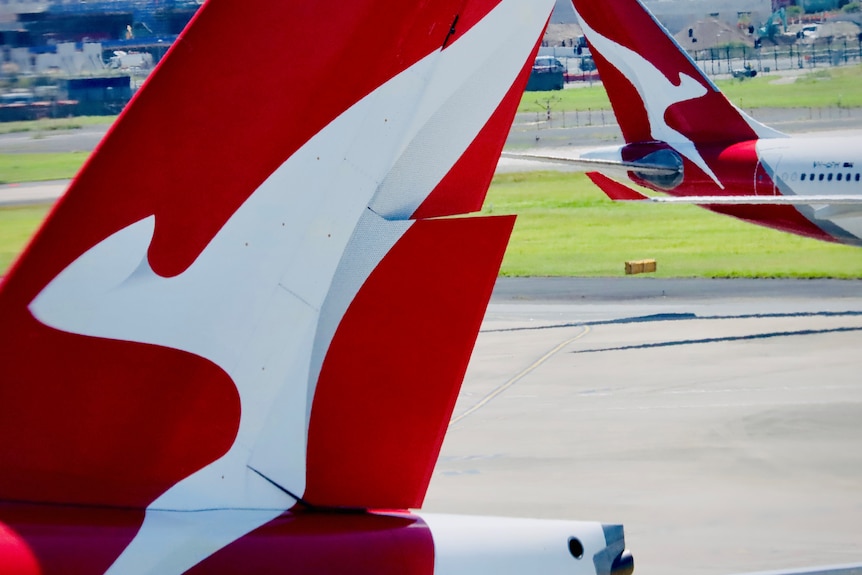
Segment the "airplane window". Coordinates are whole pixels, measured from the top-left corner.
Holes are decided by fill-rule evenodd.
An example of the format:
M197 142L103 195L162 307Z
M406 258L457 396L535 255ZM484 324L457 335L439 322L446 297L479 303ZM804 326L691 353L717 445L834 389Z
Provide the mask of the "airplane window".
M809 178L812 181L814 181L815 177L816 176L812 173Z
M851 179L851 174L849 173L847 174L846 175L846 181L848 181L848 183Z
M819 181L823 181L825 176L822 172L820 175L819 173Z
M856 173L855 176L855 181L860 181L860 173Z
M837 181L842 181L843 174L839 173L837 175Z
M806 179L806 174L804 173L802 173L800 177L801 181L805 181Z
M833 177L833 175L831 172L829 175L828 173L827 181L832 181Z

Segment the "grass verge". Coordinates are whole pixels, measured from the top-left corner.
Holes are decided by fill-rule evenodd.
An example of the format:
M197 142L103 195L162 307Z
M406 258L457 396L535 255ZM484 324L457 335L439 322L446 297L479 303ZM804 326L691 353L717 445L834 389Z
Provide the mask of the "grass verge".
M862 65L849 66L815 70L797 78L795 82L784 84L774 84L775 76L760 76L746 81L726 80L718 83L719 87L734 104L747 109L764 107L781 108L793 108L862 107Z
M862 107L862 65L853 65L812 71L799 77L793 83L779 84L772 83L778 77L774 75L763 75L743 81L737 80L721 80L715 83L735 105L748 109L765 107L785 108ZM548 92L524 92L517 112L539 112L547 109L549 105L553 111L580 111L610 109L610 104L603 86L595 85Z
M512 276L624 276L624 261L653 258L658 261L658 277L725 277L862 278L862 249L822 242L764 228L712 213L696 206L612 203L581 174L541 173L497 175L485 203L484 213L516 213L519 217L500 273Z
M89 152L71 152L69 153L44 153L22 154L0 154L0 184L68 179L75 175L89 155Z
M0 276L2 276L33 234L46 215L51 206L48 205L41 205L37 206L31 206L13 207L0 209Z
M752 225L693 206L612 203L581 174L540 173L506 174L495 177L483 210L487 214L517 213L519 217L502 266L502 275L611 277L624 275L624 261L651 258L658 260L658 277L719 277L862 278L862 249L813 240ZM0 276L5 271L47 213L48 206L0 208Z

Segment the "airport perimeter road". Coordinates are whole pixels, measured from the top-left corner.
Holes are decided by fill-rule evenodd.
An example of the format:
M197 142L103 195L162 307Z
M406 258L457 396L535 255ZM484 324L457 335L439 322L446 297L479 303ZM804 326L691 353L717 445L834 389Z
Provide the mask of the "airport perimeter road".
M520 150L535 148L597 147L622 144L623 137L612 113L608 111L578 112L567 112L555 111L549 118L545 112L530 112L517 114L506 141L507 150ZM759 121L787 134L809 134L862 129L862 110L855 108L850 109L814 108L760 108L748 111Z
M87 152L92 151L101 140L109 128L109 124L88 126L70 130L20 132L0 135L0 153L4 154L17 153L38 153Z
M40 182L16 184L0 185L0 207L6 206L23 205L32 205L48 203L52 203L58 199L65 191L69 185L69 181L48 181L44 182Z
M576 147L589 148L621 144L622 138L619 127L610 111L595 111L589 114L582 112L556 112L548 122L542 113L531 112L518 114L511 128L507 141L507 148L517 150L539 147ZM792 109L762 109L750 110L758 120L789 134L862 129L862 109L848 109L814 108ZM29 153L46 153L92 151L110 128L109 124L87 126L70 130L0 134L0 154ZM169 133L165 137L169 142Z
M502 279L492 299L424 507L429 512L598 520L623 523L639 575L715 575L862 562L862 281L666 280L619 278L615 279Z

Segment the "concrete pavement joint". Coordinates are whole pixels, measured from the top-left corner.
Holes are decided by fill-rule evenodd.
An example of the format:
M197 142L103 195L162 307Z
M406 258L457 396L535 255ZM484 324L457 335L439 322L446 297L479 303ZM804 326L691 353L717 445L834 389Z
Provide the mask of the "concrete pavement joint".
M472 407L450 421L449 427L452 427L490 402L540 366L557 353L570 344L580 339L585 336L591 331L589 326L580 326L584 330L577 335L562 342L536 361L503 384L492 391Z

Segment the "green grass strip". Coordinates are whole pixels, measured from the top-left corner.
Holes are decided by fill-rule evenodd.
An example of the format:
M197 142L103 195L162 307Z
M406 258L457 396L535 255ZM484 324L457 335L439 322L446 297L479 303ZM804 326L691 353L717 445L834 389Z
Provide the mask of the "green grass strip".
M862 249L809 239L753 225L691 205L659 205L610 202L584 175L544 172L538 173L497 175L494 180L483 211L487 213L516 213L519 217L500 273L509 276L594 276L608 277L624 275L624 261L656 258L659 277L723 277L862 278Z
M71 152L69 153L43 153L21 154L0 154L0 184L69 179L75 175L89 155L89 152Z
M783 108L862 107L862 65L848 66L813 70L799 77L793 83L774 83L782 77L775 75L761 75L752 79L741 80L729 79L715 82L721 91L736 105L747 109L764 107ZM547 92L524 92L518 109L520 113L546 111L549 105L552 111L580 111L610 109L610 104L603 86L597 84L592 86L586 86ZM764 66L769 64L764 59Z
M611 277L624 275L624 261L653 258L658 261L658 277L717 277L862 278L862 248L838 245L805 238L752 225L693 206L620 203L611 202L582 174L540 172L496 175L483 210L485 214L519 214L515 229L500 272L509 276L560 276ZM0 276L5 271L48 212L48 206L0 208Z
M795 82L775 84L776 76L760 76L747 80L725 80L716 84L735 105L748 109L765 107L780 108L799 108L862 107L862 65L849 66L815 70L797 78Z
M50 209L50 205L40 205L38 206L27 206L6 208L0 209L0 276L2 276L27 243Z

